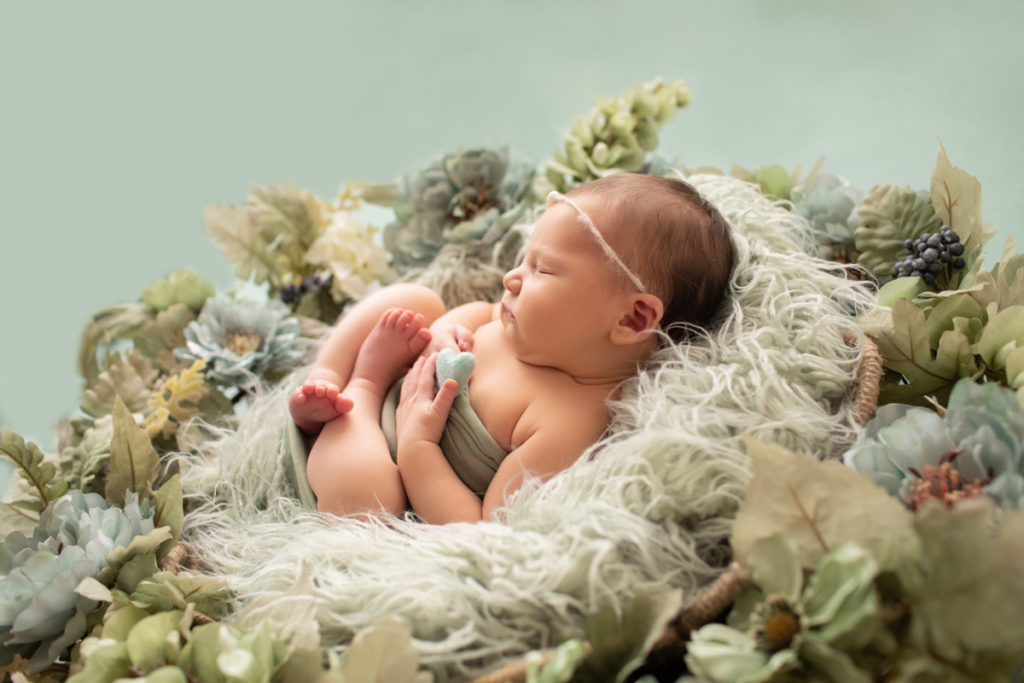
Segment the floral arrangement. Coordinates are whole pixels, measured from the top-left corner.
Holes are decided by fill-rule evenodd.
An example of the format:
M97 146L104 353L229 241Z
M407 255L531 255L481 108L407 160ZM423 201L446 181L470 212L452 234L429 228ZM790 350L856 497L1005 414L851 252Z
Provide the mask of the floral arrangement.
M321 647L313 609L297 599L306 627L279 632L254 605L234 605L229 587L195 569L177 566L174 550L189 512L169 452L200 452L210 430L233 428L251 396L310 358L318 340L347 304L392 281L417 278L457 304L467 291L500 290L500 274L513 264L524 236L521 226L542 210L544 195L614 172L716 172L717 168L675 169L654 154L660 130L690 98L685 84L657 80L607 100L574 123L562 149L540 167L513 159L505 149L468 149L451 153L387 186L350 181L331 202L292 187L258 187L241 206L212 206L205 214L206 228L256 298L247 298L242 287L219 294L202 275L184 269L149 285L136 301L98 311L84 330L77 365L85 383L76 415L59 424L57 451L46 454L5 426L0 434L0 452L18 471L0 505L4 541L0 553L0 669L16 681L110 681L136 677L154 681L429 681L406 626L388 619L357 635L344 659ZM940 152L927 191L881 184L864 192L816 165L808 176L776 166L729 170L808 220L815 254L848 264L848 273L876 289L879 306L860 321L880 350L885 368L877 413L839 463L748 439L755 473L729 539L737 568L734 594L708 624L685 625L682 595L635 596L626 612L593 614L582 637L523 659L515 680L870 681L1003 680L1024 675L1024 510L1024 260L1010 241L995 268L982 270L983 247L994 231L981 221L980 185ZM367 203L393 208L394 220L380 229L360 223L359 210Z

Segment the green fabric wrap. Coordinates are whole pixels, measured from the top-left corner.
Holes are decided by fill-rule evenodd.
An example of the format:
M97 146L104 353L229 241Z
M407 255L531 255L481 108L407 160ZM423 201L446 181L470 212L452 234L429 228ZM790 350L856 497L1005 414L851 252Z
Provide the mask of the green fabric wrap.
M458 381L459 389L439 444L446 458L461 481L477 495L483 496L498 467L508 453L490 435L471 406L468 389L469 379L475 366L475 358L472 353L443 349L438 356L435 386L440 387L448 378ZM288 427L288 445L284 462L287 476L305 507L316 510L316 499L306 477L306 463L312 440L307 437L290 421ZM393 460L397 459L396 411L400 395L402 379L391 387L384 400L380 422Z

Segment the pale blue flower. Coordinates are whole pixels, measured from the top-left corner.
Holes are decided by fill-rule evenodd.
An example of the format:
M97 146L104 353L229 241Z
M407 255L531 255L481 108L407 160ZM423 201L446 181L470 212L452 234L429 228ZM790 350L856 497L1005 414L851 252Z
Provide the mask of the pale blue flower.
M898 404L890 404L880 407L857 444L845 454L844 459L849 466L866 474L910 507L915 507L928 498L937 498L951 504L960 498L984 493L996 499L1004 507L1017 508L1024 505L1024 412L1012 391L996 383L978 384L967 377L958 381L951 392L944 418L929 409Z
M262 303L251 301L236 301L224 295L208 299L197 320L190 323L185 330L186 346L175 350L175 356L189 363L202 359L207 359L205 374L216 383L226 387L245 387L256 383L267 372L287 369L297 364L304 356L304 350L299 341L300 330L298 322L283 303L276 301Z
M133 538L154 531L154 513L148 500L140 504L135 492L127 492L125 508L109 504L101 495L74 490L51 503L43 512L33 536L28 538L18 531L9 535L0 548L0 655L10 657L13 653L32 654L30 667L36 670L52 661L86 633L86 616L98 603L75 594L75 589L85 577L97 577L107 565L106 556L117 547L127 547Z

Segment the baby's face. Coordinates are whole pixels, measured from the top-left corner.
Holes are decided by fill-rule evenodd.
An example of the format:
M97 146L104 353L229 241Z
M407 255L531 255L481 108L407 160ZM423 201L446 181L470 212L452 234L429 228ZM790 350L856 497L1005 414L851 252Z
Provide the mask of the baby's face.
M537 224L527 245L523 263L505 275L501 312L506 334L518 359L531 364L565 369L579 358L580 353L607 340L607 332L621 315L615 304L624 293L622 281L572 207L562 203L556 203L547 209ZM582 198L577 202L599 227L603 217L598 207Z

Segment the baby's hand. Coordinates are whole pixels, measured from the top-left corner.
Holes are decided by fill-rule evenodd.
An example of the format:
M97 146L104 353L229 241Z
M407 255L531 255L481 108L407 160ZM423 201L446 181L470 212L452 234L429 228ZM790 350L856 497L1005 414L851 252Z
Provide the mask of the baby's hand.
M473 349L474 337L473 332L463 325L455 323L448 323L442 322L431 326L430 331L432 335L432 339L426 350L426 355L439 351L444 348L450 348L456 351L469 351Z
M399 451L405 446L424 441L437 444L440 440L453 402L458 390L458 383L453 379L446 380L435 395L435 375L437 352L427 356L420 356L406 376L402 385L400 399L396 414L396 428Z

